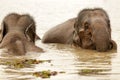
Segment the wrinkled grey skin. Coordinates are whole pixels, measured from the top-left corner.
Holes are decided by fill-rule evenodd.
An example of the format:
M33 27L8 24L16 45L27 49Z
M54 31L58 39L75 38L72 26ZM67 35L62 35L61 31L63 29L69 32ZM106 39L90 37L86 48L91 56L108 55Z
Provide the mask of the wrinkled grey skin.
M81 47L87 49L91 49L96 50L101 52L105 52L105 51L113 49L117 49L117 47L116 43L112 40L111 39L111 31L110 22L109 18L107 14L104 10L99 8L94 8L96 9L84 9L79 13L77 18L69 19L71 20L66 21L63 23L54 27L46 32L42 39L42 42L45 43L57 43L70 44L74 44L76 46Z
M28 52L42 52L44 51L40 48L36 46L35 45L35 41L36 39L40 39L36 34L36 28L35 23L32 17L27 14L23 15L21 15L14 13L10 13L12 14L7 15L3 20L1 27L0 40L1 44L0 42L0 48L6 48L8 49L8 53L11 54L19 55L23 55Z

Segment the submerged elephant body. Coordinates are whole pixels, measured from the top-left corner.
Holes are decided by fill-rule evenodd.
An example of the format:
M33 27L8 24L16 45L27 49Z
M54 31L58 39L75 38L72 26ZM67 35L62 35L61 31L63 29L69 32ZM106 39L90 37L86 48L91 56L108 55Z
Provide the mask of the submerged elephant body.
M94 8L96 9L85 9L81 11L78 15L78 17L74 18L63 23L53 28L46 32L42 39L42 42L45 43L56 43L71 44L87 49L91 49L96 50L101 52L109 50L115 48L116 50L117 46L116 44L111 38L111 31L110 22L109 18L107 14L104 10L99 8Z
M11 14L7 15L4 19L1 27L2 27L0 39L1 43L0 44L0 48L7 48L9 53L13 54L22 55L26 53L26 52L33 51L41 52L44 51L40 48L36 46L35 45L35 39L39 37L36 34L36 28L35 23L31 16L27 15L21 15L14 13Z
M73 27L75 22L75 18L74 18L72 19L71 19L63 23L58 25L55 27L51 29L47 32L45 33L43 39L42 37L42 42L45 43L58 43L71 44L72 43L72 39L74 28L75 27Z

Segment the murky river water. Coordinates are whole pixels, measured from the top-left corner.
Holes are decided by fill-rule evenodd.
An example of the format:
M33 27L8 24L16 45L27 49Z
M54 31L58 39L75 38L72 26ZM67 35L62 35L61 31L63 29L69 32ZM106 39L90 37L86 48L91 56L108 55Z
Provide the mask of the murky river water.
M51 62L50 63L46 62L41 64L37 64L33 65L23 68L15 69L17 68L10 68L9 66L5 65L0 65L0 80L42 80L42 78L33 76L31 73L38 71L46 70L57 71L62 71L66 73L56 75L46 79L44 80L119 80L120 74L120 53L119 55L120 49L120 30L119 26L120 20L120 4L119 6L120 1L118 0L18 0L1 0L0 3L0 22L1 22L5 15L12 12L23 13L28 13L33 16L36 22L37 28L37 34L42 38L43 34L49 29L58 24L70 18L75 17L77 16L78 12L84 8L86 8L91 7L89 8L97 7L101 7L105 9L108 13L110 17L111 22L112 34L112 38L117 42L118 48L117 53L113 51L105 52L106 53L101 53L94 51L71 47L70 45L54 44L44 44L39 41L36 42L36 45L44 49L46 53L33 53L35 52L28 53L24 56L12 56L7 54L1 53L0 59L1 63L7 61L11 61L25 59L49 60L51 60Z

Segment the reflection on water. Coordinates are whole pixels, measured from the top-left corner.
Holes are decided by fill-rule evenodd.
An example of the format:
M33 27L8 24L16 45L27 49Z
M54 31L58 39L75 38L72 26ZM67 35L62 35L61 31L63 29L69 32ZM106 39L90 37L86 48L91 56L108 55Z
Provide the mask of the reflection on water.
M68 0L70 1L64 0L35 0L37 1L31 0L25 0L27 1L19 0L21 1L15 0L7 1L7 3L6 4L6 0L1 0L0 6L1 8L0 12L1 14L0 18L1 22L3 17L7 14L11 12L27 13L31 14L35 18L37 26L37 34L41 36L42 37L44 33L55 25L60 23L70 18L77 16L77 13L82 9L86 7L101 7L107 10L111 20L112 36L113 40L117 41L118 47L117 53L115 50L107 52L101 53L96 51L83 49L74 47L70 45L54 44L42 44L41 41L37 41L36 44L37 45L45 50L45 53L28 53L24 56L14 56L10 55L0 52L1 56L0 57L0 80L41 80L41 78L40 77L36 77L32 75L35 71L36 72L44 70L58 71L63 71L66 73L58 74L55 76L51 76L51 78L44 79L47 80L97 80L119 80L120 72L120 56L119 51L120 51L119 47L120 37L118 34L120 34L119 21L120 21L119 14L120 10L118 6L120 1L106 0L91 0L93 1L87 0ZM7 65L3 64L8 61L12 62L21 60L25 59L28 59L47 60L51 60L51 62L50 63L46 62L37 64L33 64L22 68L17 68ZM66 5L62 4L66 2ZM7 5L9 6L5 6L4 3Z

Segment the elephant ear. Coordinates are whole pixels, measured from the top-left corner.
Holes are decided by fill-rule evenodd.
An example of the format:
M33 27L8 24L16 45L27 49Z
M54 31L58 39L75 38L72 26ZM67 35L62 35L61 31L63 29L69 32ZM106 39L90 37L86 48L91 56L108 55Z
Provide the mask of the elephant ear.
M2 22L0 32L0 43L1 43L3 39L7 32L5 22Z
M74 24L74 29L78 32L79 31L78 24L78 20L77 18Z
M25 35L28 40L29 41L34 43L36 39L37 40L41 38L36 34L35 30L35 26L34 23L32 23L26 28L25 33Z

